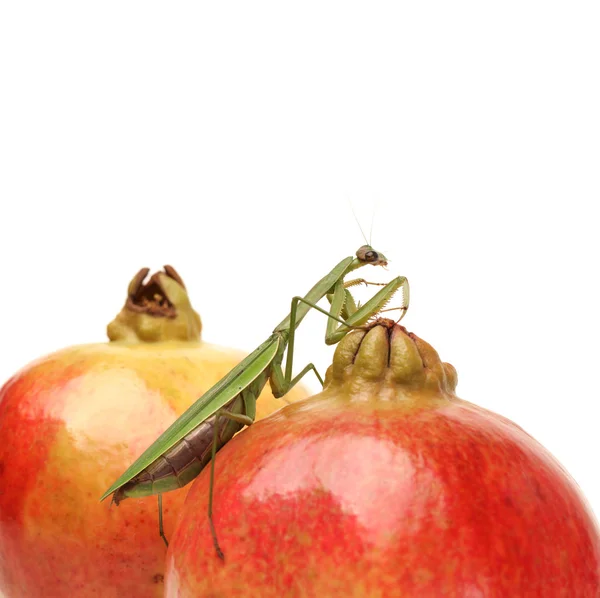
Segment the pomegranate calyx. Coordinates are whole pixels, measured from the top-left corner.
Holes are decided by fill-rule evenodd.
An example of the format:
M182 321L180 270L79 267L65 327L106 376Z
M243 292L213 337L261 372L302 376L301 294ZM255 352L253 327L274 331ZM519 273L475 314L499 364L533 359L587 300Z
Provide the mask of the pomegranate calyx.
M144 282L150 271L147 267L140 269L130 282L128 288L128 295L124 306L119 314L107 327L107 333L110 341L147 342L159 342L171 340L180 341L200 341L201 321L199 316L192 307L182 279L172 266L164 265L164 271L157 272Z
M336 385L344 386L354 396L360 396L367 385L377 384L386 387L394 394L409 394L424 390L434 394L453 395L457 384L457 372L451 364L442 362L436 350L426 342L393 321L382 318L371 323L362 329L350 332L337 346L332 364L327 373L325 386Z

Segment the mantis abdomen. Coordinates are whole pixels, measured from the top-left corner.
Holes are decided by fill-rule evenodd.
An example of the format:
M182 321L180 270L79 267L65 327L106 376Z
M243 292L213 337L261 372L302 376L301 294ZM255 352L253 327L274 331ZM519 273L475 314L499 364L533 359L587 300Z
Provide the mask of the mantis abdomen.
M215 414L196 427L169 449L153 463L116 491L112 500L118 505L124 498L141 497L159 494L181 488L193 480L210 461L213 442L216 418L221 417L218 429L217 451L229 441L245 424L231 420ZM245 407L248 396L255 401L265 385L269 374L265 372L254 381L250 386L243 390L223 407L231 413L247 415Z

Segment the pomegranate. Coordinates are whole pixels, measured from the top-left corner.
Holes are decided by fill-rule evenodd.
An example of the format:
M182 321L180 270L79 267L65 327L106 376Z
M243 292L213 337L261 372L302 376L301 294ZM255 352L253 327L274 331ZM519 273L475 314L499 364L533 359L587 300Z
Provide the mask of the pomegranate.
M600 594L600 535L598 525L577 485L547 450L511 421L456 397L457 372L450 364L442 363L433 347L389 320L380 320L367 330L351 332L338 344L322 393L290 405L239 434L217 456L213 518L225 561L215 556L206 515L209 477L206 470L196 479L188 495L167 554L166 597L171 598L210 596L262 597L483 598L597 598Z
M243 358L240 352L200 342L201 320L192 307L182 281L173 268L167 266L144 283L149 270L141 270L131 282L125 306L108 327L109 343L84 345L64 349L32 363L13 376L0 391L0 593L9 598L115 597L158 597L163 595L165 546L158 534L157 497L125 501L119 508L107 501L100 503L99 497L139 454L191 404ZM169 538L188 488L164 496L165 531ZM306 393L300 388L279 402L266 389L257 404L259 418Z

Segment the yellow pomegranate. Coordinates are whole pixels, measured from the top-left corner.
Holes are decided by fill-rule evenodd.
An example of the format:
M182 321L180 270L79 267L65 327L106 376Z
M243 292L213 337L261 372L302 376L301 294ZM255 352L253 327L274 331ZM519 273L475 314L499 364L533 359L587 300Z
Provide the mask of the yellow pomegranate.
M144 283L149 269L143 269L131 280L124 308L108 326L109 343L84 345L67 348L35 361L13 376L0 391L0 592L8 598L45 597L159 598L163 593L165 547L159 536L156 497L124 501L119 507L98 500L103 492L179 415L244 357L241 352L201 342L201 319L193 309L181 278L172 267L167 266ZM302 388L297 387L283 399L276 400L266 387L257 404L257 418L264 417L286 404L307 395ZM188 488L164 495L163 504L166 536L171 534Z

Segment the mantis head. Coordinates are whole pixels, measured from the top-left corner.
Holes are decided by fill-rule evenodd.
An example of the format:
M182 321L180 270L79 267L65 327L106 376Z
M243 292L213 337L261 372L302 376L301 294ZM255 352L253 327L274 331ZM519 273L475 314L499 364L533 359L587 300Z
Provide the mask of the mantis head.
M386 257L381 253L376 251L369 245L363 245L358 249L356 253L356 257L362 262L373 265L378 266L387 266L388 262Z

